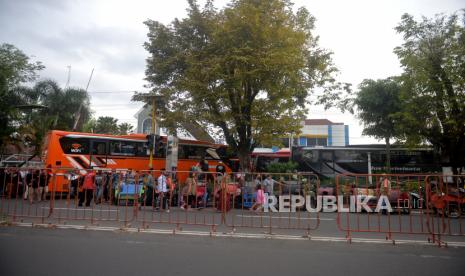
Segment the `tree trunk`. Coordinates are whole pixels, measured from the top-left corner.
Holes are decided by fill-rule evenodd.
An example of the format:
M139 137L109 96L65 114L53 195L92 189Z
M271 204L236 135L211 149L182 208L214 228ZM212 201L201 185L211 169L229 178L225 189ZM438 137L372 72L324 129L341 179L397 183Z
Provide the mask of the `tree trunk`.
M247 149L246 147L242 145L243 146L239 145L238 151L238 155L240 164L240 169L238 169L242 172L248 172L250 171L249 167L250 161L250 153L247 146Z
M385 139L386 147L386 165L387 173L391 173L391 165L390 161L391 157L390 146L390 137L386 137Z

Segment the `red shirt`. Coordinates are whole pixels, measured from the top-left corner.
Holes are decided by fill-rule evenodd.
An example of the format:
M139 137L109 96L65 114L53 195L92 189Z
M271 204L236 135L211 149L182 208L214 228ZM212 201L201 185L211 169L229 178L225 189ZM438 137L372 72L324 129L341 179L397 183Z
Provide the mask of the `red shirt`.
M88 189L92 190L95 189L95 172L91 171L92 172L87 173L84 178L83 185L83 189Z

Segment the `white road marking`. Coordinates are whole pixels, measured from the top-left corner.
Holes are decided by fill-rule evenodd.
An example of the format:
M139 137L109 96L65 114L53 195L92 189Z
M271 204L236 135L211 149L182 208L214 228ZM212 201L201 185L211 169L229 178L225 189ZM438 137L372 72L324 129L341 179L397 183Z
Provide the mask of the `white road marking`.
M166 230L160 229L127 228L115 227L90 226L76 225L60 225L21 223L16 222L11 224L15 226L26 227L38 227L64 229L90 230L101 231L119 231L135 233L149 233L158 234L177 235L200 236L225 237L240 238L270 239L283 240L321 241L338 242L347 242L348 240L344 238L336 237L312 236L305 237L301 236L283 235L256 234L238 233L223 233L217 232L195 231ZM351 243L362 243L385 244L392 244L392 240L376 239L352 238ZM414 244L434 246L437 247L437 244L419 240L395 240L395 244ZM465 242L447 242L449 247L465 247Z
M85 208L52 208L55 210L64 210L81 211L88 211L105 212L119 212L119 210L103 210L99 209ZM51 209L48 207L40 207L43 209Z

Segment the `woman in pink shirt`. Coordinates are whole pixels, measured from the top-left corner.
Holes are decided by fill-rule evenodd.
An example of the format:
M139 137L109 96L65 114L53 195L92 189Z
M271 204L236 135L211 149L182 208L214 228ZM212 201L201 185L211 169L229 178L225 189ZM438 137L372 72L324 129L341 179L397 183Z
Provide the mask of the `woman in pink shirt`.
M251 208L252 211L257 210L261 210L265 201L265 195L263 190L262 189L261 184L258 184L256 188L256 200L255 202Z

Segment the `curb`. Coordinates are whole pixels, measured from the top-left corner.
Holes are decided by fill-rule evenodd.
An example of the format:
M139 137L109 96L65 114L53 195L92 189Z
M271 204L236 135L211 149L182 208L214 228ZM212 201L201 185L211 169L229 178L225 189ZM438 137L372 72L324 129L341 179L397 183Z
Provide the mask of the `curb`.
M131 228L112 227L92 226L53 224L16 223L6 223L4 220L0 225L24 227L58 229L88 230L95 231L125 232L130 233L145 233L171 235L199 236L208 237L233 238L265 239L274 240L316 241L327 242L345 242L365 244L387 244L391 245L396 244L415 245L434 246L438 247L438 244L417 240L391 240L379 239L357 238L351 238L350 241L345 238L318 236L304 236L282 235L259 234L255 234L232 232L217 232L195 231L175 230L153 229ZM446 247L465 247L465 242L447 242Z

